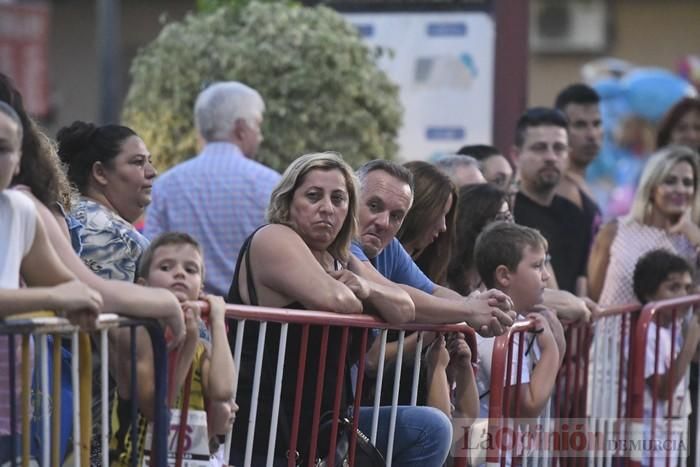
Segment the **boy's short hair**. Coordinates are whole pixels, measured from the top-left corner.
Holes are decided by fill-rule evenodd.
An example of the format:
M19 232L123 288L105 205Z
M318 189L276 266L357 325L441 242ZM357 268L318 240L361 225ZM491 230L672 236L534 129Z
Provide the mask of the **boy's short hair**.
M541 248L547 251L548 245L546 240L538 230L509 222L494 222L485 228L476 239L474 254L474 259L478 273L487 288L493 288L495 283L494 274L498 266L505 265L511 272L516 270L524 255L525 248L529 246L533 249Z
M148 279L149 272L155 252L158 248L169 245L191 245L197 250L202 257L201 272L204 279L204 265L202 249L199 243L189 234L181 232L167 232L155 237L142 255L139 261L137 272L137 278L141 278Z
M684 258L665 249L657 249L649 252L642 256L638 261L635 267L633 275L633 289L636 296L643 305L648 302L647 297L655 295L662 283L673 273L688 273L692 276L694 272L692 267Z

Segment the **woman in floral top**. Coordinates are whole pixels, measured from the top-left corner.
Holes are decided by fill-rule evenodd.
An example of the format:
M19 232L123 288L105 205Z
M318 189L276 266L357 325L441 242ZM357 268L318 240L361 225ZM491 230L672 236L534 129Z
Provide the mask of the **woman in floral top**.
M149 242L134 228L133 223L140 217L151 200L151 186L157 173L151 162L151 156L142 139L130 128L117 125L96 126L88 123L78 121L60 130L57 136L59 157L66 164L69 178L79 191L81 198L70 214L83 225L80 234L82 246L81 258L97 274L106 279L117 279L133 282L138 261Z

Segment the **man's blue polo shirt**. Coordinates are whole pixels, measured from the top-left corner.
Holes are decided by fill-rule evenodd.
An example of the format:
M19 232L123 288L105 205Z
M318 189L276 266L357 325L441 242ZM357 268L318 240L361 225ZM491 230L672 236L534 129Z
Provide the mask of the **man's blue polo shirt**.
M363 251L361 245L357 242L353 241L351 247L351 251L356 257L362 261L370 261L381 275L393 282L410 286L430 294L434 292L437 286L422 272L401 244L398 239L394 238L388 246L375 258L369 259Z

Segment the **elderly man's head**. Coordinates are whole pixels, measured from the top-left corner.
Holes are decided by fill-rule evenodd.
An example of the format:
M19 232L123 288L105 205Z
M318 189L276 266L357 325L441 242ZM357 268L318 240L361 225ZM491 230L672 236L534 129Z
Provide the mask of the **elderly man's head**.
M463 155L447 155L438 159L435 164L440 170L450 177L453 182L458 188L466 185L488 183L481 171L478 161L471 156Z
M367 163L358 169L357 174L360 184L360 200L358 212L359 237L364 253L370 258L376 257L383 249L387 247L396 235L413 202L413 178L411 172L401 165L386 160L375 160Z
M239 82L227 81L212 84L200 93L196 101L194 110L196 127L202 138L207 142L230 142L237 145L243 154L249 158L254 158L262 139L261 127L265 105L263 99L257 91Z

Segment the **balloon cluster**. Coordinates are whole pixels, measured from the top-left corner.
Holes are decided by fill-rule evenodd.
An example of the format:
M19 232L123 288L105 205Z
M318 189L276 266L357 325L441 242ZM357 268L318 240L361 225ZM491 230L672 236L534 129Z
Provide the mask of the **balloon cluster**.
M601 152L589 168L587 177L606 218L622 215L628 211L635 191L637 181L647 157L652 149L655 133L655 126L668 110L683 97L696 95L697 91L687 80L667 70L656 68L629 68L618 72L610 72L592 82L592 86L601 96L601 114L604 130L604 140ZM700 72L700 68L696 67L694 72Z

